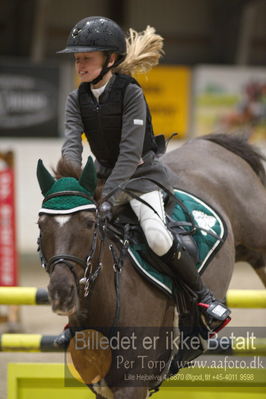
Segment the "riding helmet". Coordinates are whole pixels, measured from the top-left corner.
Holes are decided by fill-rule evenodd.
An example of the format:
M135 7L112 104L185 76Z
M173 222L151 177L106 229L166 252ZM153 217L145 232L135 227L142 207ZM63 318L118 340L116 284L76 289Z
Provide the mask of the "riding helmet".
M111 53L115 53L119 55L119 64L125 58L126 52L126 44L125 35L119 25L109 18L98 16L93 16L82 19L78 22L71 31L68 38L66 48L57 53L74 53L98 51L106 51Z

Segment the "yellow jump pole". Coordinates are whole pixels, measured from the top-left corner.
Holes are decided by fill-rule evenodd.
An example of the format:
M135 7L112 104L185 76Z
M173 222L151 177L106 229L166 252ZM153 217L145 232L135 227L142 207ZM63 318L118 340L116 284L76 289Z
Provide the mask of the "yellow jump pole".
M232 308L266 308L266 290L230 290L227 292L226 301L227 305Z
M47 290L43 288L27 287L0 287L0 304L3 305L44 305L49 303L48 295Z
M41 337L43 337L39 334L2 334L1 339L1 350L4 351L17 351L36 352L40 351L40 347Z
M60 352L65 349L62 347L58 347L54 342L57 337L56 335L29 334L9 334L3 333L5 334L0 334L0 351L7 352Z
M49 300L47 290L43 288L27 287L0 287L0 304L5 305L42 305L49 304ZM230 290L227 292L226 301L227 305L232 308L266 308L266 290Z
M7 352L60 352L64 351L64 347L56 345L55 341L58 336L54 335L30 334L5 334L0 334L0 351ZM255 355L266 356L266 338L259 338L257 337L244 339L243 337L236 337L232 339L229 337L222 337L224 338L210 339L208 343L208 348L207 355L234 355L253 356Z

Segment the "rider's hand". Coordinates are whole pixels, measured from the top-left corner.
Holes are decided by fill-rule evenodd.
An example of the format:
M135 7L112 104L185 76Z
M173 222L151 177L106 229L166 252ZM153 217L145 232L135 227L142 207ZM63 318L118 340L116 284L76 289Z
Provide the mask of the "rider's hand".
M60 348L62 348L66 349L68 346L73 335L72 336L71 330L70 328L66 328L62 333L57 336L54 342L54 345Z
M99 214L101 218L101 219L109 221L112 219L112 206L110 202L106 201L105 201L100 205L99 210Z

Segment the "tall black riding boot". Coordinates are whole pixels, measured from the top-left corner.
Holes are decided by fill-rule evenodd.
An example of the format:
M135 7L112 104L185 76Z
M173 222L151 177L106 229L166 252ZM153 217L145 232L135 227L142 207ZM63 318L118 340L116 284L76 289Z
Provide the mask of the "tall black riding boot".
M168 253L160 258L177 273L175 274L194 291L198 297L198 305L204 317L203 320L207 328L212 332L216 332L223 328L231 319L228 315L232 312L223 303L216 299L212 293L204 284L196 268L195 262L186 249L181 244L176 241L173 244Z

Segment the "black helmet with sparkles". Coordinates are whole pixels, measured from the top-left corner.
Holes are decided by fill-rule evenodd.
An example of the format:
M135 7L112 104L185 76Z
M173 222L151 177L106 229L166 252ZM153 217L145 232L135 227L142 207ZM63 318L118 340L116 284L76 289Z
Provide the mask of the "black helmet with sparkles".
M108 18L99 16L94 16L85 18L78 22L70 32L65 49L57 52L60 53L74 53L98 51L105 51L118 54L120 63L124 58L126 54L126 42L124 33L117 23Z
M106 58L101 72L98 77L91 82L91 83L95 84L100 81L107 72L121 63L126 58L126 42L125 35L119 25L109 18L98 16L91 16L83 19L77 23L71 31L67 40L66 48L57 53L78 53L85 52L102 51L106 53ZM108 67L109 60L112 53L118 54L116 60L112 66Z

